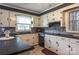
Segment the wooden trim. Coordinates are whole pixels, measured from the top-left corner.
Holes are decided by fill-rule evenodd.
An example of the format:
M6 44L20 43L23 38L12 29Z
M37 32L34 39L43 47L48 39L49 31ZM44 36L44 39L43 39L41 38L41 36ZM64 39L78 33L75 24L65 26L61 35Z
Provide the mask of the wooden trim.
M22 13L24 13L27 14L25 13L29 14L39 16L39 14L34 13L22 10L13 8L6 6L0 5L0 9L11 10L9 11L14 11Z
M78 8L79 8L79 6L72 8L62 11L64 12L71 11L69 10L74 10Z
M55 11L56 10L60 9L67 6L74 4L75 3L65 3L56 7L46 11L40 14L41 15L51 12Z
M75 3L65 3L56 7L46 11L40 14L35 13L22 10L21 10L14 8L6 6L0 5L1 10L2 9L14 11L22 13L25 13L33 15L40 16L47 13L51 12L64 7L74 4Z

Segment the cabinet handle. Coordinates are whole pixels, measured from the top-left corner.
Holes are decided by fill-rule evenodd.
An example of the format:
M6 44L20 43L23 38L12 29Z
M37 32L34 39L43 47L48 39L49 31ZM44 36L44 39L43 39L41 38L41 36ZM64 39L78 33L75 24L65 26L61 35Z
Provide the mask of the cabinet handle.
M72 52L72 48L69 44L68 46Z
M3 14L1 11L0 14Z
M51 48L50 45L49 48Z
M59 47L59 43L57 42L56 43Z
M49 42L51 43L50 39Z
M75 41L78 43L79 43L79 41Z
M72 48L71 46L71 50L72 52Z

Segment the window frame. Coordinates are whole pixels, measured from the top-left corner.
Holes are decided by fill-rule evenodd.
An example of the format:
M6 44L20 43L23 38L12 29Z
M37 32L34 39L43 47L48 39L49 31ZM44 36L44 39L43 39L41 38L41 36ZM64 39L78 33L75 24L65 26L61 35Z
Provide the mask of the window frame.
M70 13L75 12L78 12L79 10L79 9L75 9L73 10L67 11L68 15L68 19L67 17L68 21L67 19L68 24L68 28L66 28L67 33L68 32L79 33L79 31L75 30L74 32L74 30L70 30ZM76 13L76 14L77 14L78 13ZM77 20L76 19L76 21L77 21Z
M16 31L19 32L24 32L31 31L32 24L33 18L33 17L29 15L23 15L25 14L21 15L23 14L18 14L14 15L16 16ZM24 24L22 23L17 23L17 16L22 16L31 17L32 19L31 20L31 24L28 25L30 25L30 29L24 31L20 30L18 30L17 25L18 24Z

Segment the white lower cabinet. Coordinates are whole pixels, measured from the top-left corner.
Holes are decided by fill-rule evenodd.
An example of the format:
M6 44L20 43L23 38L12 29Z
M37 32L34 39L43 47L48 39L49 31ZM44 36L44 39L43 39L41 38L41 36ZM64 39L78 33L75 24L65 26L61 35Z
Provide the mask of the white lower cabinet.
M51 35L47 35L46 33L45 38L45 48L47 48L47 49L60 55L79 55L79 40L75 39L68 38L66 37L57 36Z
M29 44L31 46L39 44L38 43L38 34L36 33L34 34L28 34L16 35L19 37L25 42Z
M45 35L45 48L48 48L46 49L51 50L51 44L50 41L51 43L50 39L50 35Z

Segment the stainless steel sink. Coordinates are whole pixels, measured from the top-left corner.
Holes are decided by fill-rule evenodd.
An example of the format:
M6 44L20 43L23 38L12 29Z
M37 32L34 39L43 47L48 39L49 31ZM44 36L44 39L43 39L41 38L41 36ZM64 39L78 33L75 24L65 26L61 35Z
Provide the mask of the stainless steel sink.
M12 36L8 37L1 37L0 40L10 40L15 38Z

